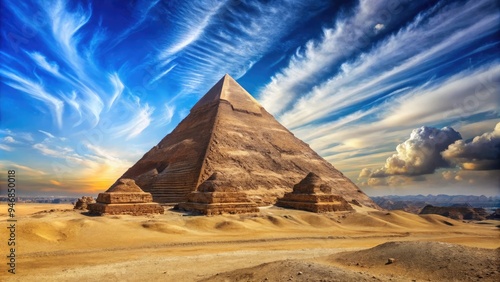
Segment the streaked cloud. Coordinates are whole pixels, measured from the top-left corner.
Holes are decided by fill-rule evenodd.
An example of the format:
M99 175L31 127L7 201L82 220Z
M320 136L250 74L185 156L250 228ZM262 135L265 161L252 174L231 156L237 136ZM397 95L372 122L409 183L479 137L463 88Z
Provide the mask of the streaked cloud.
M146 104L144 107L136 109L136 113L127 121L119 126L115 126L114 131L116 137L120 137L124 136L126 140L135 137L141 133L145 129L150 125L151 121L151 116L154 110L155 109Z
M176 21L178 25L177 37L174 44L170 44L165 50L160 53L159 58L161 59L165 59L181 51L194 42L203 34L205 30L219 10L223 7L226 1L193 1L185 4L181 4L178 12L174 14L174 21Z
M171 122L176 110L175 106L169 105L170 104L165 104L164 107L163 118L160 120L160 124L163 125L168 124Z
M24 165L19 164L8 161L0 160L0 168L5 171L11 169L15 169L22 170L22 174L26 176L33 177L37 177L41 176L46 175L46 172Z
M113 94L110 100L109 99L108 109L112 107L114 103L119 97L122 93L125 87L124 86L118 75L118 74L115 73L111 75L110 74L109 78L113 86L114 92L113 90Z
M355 61L342 64L340 72L301 97L291 108L280 116L280 120L288 127L295 128L321 119L330 118L341 109L373 104L370 100L378 99L379 103L390 98L408 85L417 83L428 89L427 83L437 83L428 79L429 74L437 71L447 66L439 63L448 61L447 54L459 51L484 36L499 30L496 24L500 19L500 15L492 12L486 16L476 12L490 5L489 1L470 1L466 7L457 6L444 10L440 13L423 14L412 23L395 34L378 44L367 53L361 53ZM295 90L290 87L282 92L287 95L282 99L272 91L266 92L273 97L279 108L287 104L288 99L293 100L293 94ZM290 75L294 84L301 82L301 75ZM289 69L301 72L306 68L300 66ZM443 38L430 37L436 33L443 34ZM490 88L498 83L493 79L489 79L493 84ZM456 24L450 24L449 18L453 18ZM311 60L300 60L300 62L307 63ZM473 84L478 85L480 80ZM420 24L424 19L426 23ZM438 102L431 105L439 105ZM312 74L308 71L306 75Z
M54 180L50 180L50 183L57 186L61 186L63 184L61 182Z
M361 0L352 12L337 19L332 27L324 28L322 38L311 40L299 48L294 56L289 60L288 65L272 77L271 82L264 87L259 94L260 100L264 107L273 114L280 114L294 104L297 99L301 97L303 92L317 85L325 75L331 72L332 67L349 59L349 57L369 46L371 38L375 37L374 26L378 26L380 31L384 25L390 26L395 23L395 19L402 9L412 9L413 5L409 3L397 7L392 3L393 9L388 10L389 1L371 1ZM378 20L386 20L379 23ZM380 16L385 14L389 16Z
M33 148L37 150L46 156L57 157L62 157L62 155L60 151L58 150L49 148L47 145L40 143L36 143L38 144L33 145Z
M55 120L55 121L59 128L62 127L62 118L64 107L63 101L48 93L45 90L41 84L22 77L19 74L12 70L6 69L0 69L0 76L3 76L5 79L4 83L15 89L16 89L30 96L31 97L44 103L51 111Z
M0 142L0 150L6 151L10 151L9 152L13 150L14 149L9 146L4 144L1 144Z
M50 73L56 76L60 76L59 70L59 66L54 62L48 62L44 56L37 52L32 52L34 53L28 53L29 56L35 61L38 66Z
M41 130L37 130L41 133L42 133L49 138L55 138L55 136L50 133L46 131Z

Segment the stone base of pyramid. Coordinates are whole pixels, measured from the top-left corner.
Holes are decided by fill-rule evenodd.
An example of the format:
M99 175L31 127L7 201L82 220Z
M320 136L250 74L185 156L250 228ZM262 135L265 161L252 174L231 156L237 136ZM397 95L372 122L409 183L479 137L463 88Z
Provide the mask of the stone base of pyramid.
M102 203L114 204L125 203L149 203L153 201L152 193L140 192L105 192L99 194L97 198L97 202Z
M99 215L103 215L108 214L112 215L119 214L140 215L153 214L164 214L164 208L159 204L154 202L151 193L144 192L140 187L136 185L134 180L130 179L119 179L116 183L111 186L107 191L99 194L95 203L89 204L88 207L89 213Z
M180 203L178 206L181 210L193 212L205 215L236 214L259 212L258 208L255 203L249 202L238 202L210 203L188 202Z
M215 172L204 182L198 187L198 191L189 193L187 197L187 202L179 203L178 207L182 210L194 212L206 215L233 214L259 212L257 205L255 203L248 199L246 193L239 191L228 183L222 174Z
M278 199L275 205L280 207L298 209L317 213L341 211L352 211L353 209L347 201L342 196L331 194L331 188L325 185L319 176L313 173L309 173L307 176L293 187L293 191L285 194L282 198Z
M352 211L353 209L343 197L336 195L320 195L294 194L288 193L290 194L285 194L285 196L277 201L275 205L280 207L296 209L314 212L319 213L341 211Z
M117 204L111 204L95 203L89 205L89 212L92 214L101 215L110 214L108 215L124 214L135 215L158 214L164 214L164 208L157 203L139 203Z

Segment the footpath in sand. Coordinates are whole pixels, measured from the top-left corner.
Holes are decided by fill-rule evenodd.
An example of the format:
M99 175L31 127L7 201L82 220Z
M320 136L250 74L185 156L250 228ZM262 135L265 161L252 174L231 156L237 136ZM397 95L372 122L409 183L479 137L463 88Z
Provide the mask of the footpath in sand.
M164 215L144 216L113 216L91 217L72 210L70 205L18 204L16 238L17 242L16 275L8 274L6 262L0 272L1 281L166 281L399 281L499 281L499 221L493 221L464 223L436 215L419 216L400 211L386 212L360 208L356 213L337 213L319 214L273 207L262 208L258 214L211 216L189 216L169 210ZM0 213L0 224L7 227L7 214ZM8 228L0 228L0 238L8 238ZM386 265L388 257L395 258L395 263ZM7 254L8 250L5 243L0 252Z

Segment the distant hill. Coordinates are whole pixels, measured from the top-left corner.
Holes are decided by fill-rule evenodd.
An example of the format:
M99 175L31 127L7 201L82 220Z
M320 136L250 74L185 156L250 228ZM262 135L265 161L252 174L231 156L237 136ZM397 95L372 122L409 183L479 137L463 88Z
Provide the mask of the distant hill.
M432 213L439 214L458 219L469 219L469 217L479 220L486 218L498 218L498 215L490 214L500 207L500 196L488 197L483 195L479 196L469 195L447 195L441 194L439 195L412 195L404 196L392 195L376 197L371 197L373 201L381 207L388 210L403 210L411 213L418 214L422 212L426 206L430 205L432 208L428 208L424 213ZM484 214L481 210L475 211L475 209L484 209Z
M489 215L484 208L475 208L468 206L459 206L459 205L444 207L436 207L438 206L427 205L421 210L420 214L436 214L448 217L457 220L485 220Z
M451 206L456 204L463 205L467 204L475 208L487 208L500 207L500 196L492 196L488 197L483 195L479 196L471 195L450 195L441 194L437 195L409 195L403 196L395 195L391 195L375 197L370 197L380 206L387 209L393 209L389 205L401 205L400 201L411 205L418 205L422 207L428 204L439 206ZM383 206L384 204L389 206Z

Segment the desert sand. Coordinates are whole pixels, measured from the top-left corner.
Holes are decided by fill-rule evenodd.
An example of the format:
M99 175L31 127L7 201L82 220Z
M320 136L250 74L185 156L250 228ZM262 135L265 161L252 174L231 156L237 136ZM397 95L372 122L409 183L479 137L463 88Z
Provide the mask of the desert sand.
M123 215L107 216L88 216L72 209L71 205L17 204L17 262L15 275L7 273L7 264L2 263L0 281L256 281L499 281L499 221L462 222L436 215L419 216L401 211L379 211L368 208L357 208L357 212L343 212L320 214L274 207L265 207L255 214L207 216L191 216L171 210L162 215L136 216ZM1 226L7 226L7 214L0 212ZM9 229L1 227L0 238L7 238ZM2 256L8 252L6 244L2 242ZM395 258L395 263L386 265L388 258Z

